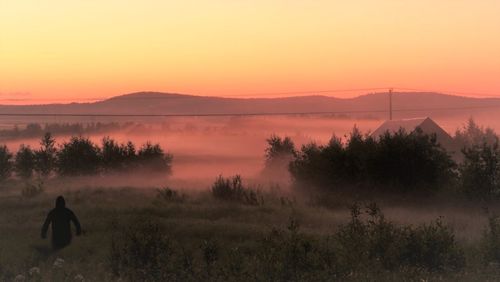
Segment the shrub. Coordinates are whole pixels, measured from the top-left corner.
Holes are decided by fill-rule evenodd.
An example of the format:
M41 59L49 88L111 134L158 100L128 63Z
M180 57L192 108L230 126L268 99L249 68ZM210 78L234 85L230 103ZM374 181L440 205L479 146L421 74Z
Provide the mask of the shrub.
M182 202L186 199L186 195L184 194L180 194L175 190L168 187L164 187L164 188L157 189L157 193L156 197L159 199L163 201L170 202Z
M383 190L404 192L415 191L436 191L441 187L451 183L454 178L455 164L450 157L438 144L435 137L423 134L421 130L408 134L401 130L394 134L387 133L377 140L367 135L363 136L355 127L344 144L341 139L333 137L328 144L324 146L313 143L303 146L301 151L290 165L290 171L297 186L312 186L325 189L350 189L354 187L369 189L375 187Z
M14 167L17 176L26 179L31 178L33 174L33 170L35 169L35 154L32 149L28 146L21 144L16 154Z
M459 270L465 266L465 259L463 251L458 246L452 230L443 224L441 220L415 227L409 226L399 226L386 220L376 205L369 205L367 213L370 218L366 221L361 219L362 214L358 205L354 205L351 209L351 220L348 224L341 226L335 235L337 245L336 250L340 270L344 273L363 270L372 267L380 267L387 270L392 270L403 267L423 268L429 271Z
M118 230L113 235L109 259L110 266L114 275L124 278L129 281L164 281L168 280L169 264L171 253L171 244L170 240L164 233L160 225L151 221L146 221L138 220L128 227Z
M101 157L103 169L108 172L113 171L120 171L129 170L134 168L137 158L134 144L131 141L126 144L118 144L115 140L105 137L102 141Z
M57 159L58 171L61 175L74 176L95 174L99 171L100 165L100 149L91 141L87 138L81 137L72 137L69 142L63 143L61 148L57 153Z
M500 196L500 150L499 143L495 142L492 146L485 143L467 148L463 149L464 160L460 167L461 182L463 191L471 198L487 200Z
M298 281L307 280L308 276L317 271L320 266L319 260L314 256L313 252L318 250L313 250L313 242L300 232L300 227L298 221L292 216L286 230L274 229L261 240L261 245L257 254L259 262L258 269L261 269L258 274L258 280L263 281Z
M173 157L172 155L164 153L163 149L161 148L159 144L154 144L154 145L149 142L145 143L140 149L138 153L138 162L140 167L144 168L149 171L154 172L159 172L164 173L171 174L171 165Z
M3 146L0 146L0 181L6 180L6 179L10 177L12 170L13 166L12 161L12 155L9 151L7 147L5 145L1 145Z
M21 192L22 197L27 198L31 198L36 197L41 194L45 191L44 186L42 181L38 181L40 182L34 183L27 182Z
M286 137L282 138L273 134L270 138L266 139L268 146L265 151L265 159L266 157L265 167L263 173L264 176L269 177L280 179L284 179L289 178L289 174L288 169L290 163L294 158L297 154L294 143L290 137Z
M214 197L218 199L229 201L234 201L250 205L258 205L259 201L257 197L257 193L253 190L243 186L241 176L237 175L230 178L225 178L220 175L215 181L212 186L211 190Z
M488 227L483 233L480 246L483 259L485 263L500 263L500 218L495 215L490 215L488 221Z

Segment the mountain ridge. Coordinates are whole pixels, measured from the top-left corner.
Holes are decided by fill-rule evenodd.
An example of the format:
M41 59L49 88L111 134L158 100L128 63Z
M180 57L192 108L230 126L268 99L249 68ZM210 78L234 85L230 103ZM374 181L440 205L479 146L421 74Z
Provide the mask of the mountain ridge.
M239 114L273 114L296 113L327 112L360 116L370 115L376 117L385 117L388 109L388 94L383 92L366 94L349 98L343 98L320 95L294 96L274 98L266 97L252 98L205 96L148 91L142 91L116 96L105 100L86 103L27 105L0 105L0 111L4 114L20 114L24 113L37 114L94 114L147 114L182 115ZM494 110L493 107L500 106L500 98L477 98L429 92L394 92L393 97L393 107L395 112L407 111L404 117L452 115L454 110L458 113L460 109L471 113L480 108L483 112Z

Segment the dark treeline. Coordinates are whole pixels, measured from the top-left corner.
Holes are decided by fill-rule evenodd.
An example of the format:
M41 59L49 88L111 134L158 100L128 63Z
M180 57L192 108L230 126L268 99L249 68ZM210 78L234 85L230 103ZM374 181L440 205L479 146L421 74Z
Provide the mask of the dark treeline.
M345 139L334 137L325 146L314 143L303 145L300 150L296 150L290 138L273 137L268 140L267 159L268 166L277 163L281 160L287 160L288 168L294 182L295 187L303 189L316 189L329 191L352 192L369 191L374 190L380 192L412 192L428 194L440 191L446 191L486 200L500 197L500 152L499 139L493 130L480 127L471 119L467 125L457 131L454 140L461 147L460 158L452 158L452 154L440 145L434 136L427 135L418 129L410 133L401 130L393 134L387 133L379 137L363 134L355 128Z
M21 145L16 153L11 153L5 145L0 146L0 180L4 180L14 175L27 180L35 175L42 177L48 177L52 175L69 176L78 176L125 172L138 169L147 172L171 174L172 155L165 153L159 144L145 143L139 149L131 141L121 144L108 137L103 138L101 146L93 143L90 139L83 137L73 137L56 148L55 139L47 132L41 140L39 149L33 149L29 146Z
M8 139L23 138L39 137L48 132L57 135L65 134L74 135L96 133L100 133L119 130L131 127L135 124L132 122L119 123L115 122L104 123L100 122L93 122L91 123L48 123L43 125L38 123L29 123L23 128L18 127L17 125L10 129L6 129L0 130L0 138Z

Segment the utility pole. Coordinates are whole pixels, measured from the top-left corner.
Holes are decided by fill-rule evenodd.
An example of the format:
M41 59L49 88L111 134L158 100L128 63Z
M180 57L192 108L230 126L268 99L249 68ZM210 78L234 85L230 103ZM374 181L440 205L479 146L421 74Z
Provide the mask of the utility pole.
M389 90L389 120L392 120L393 118L392 100L393 89L391 87Z

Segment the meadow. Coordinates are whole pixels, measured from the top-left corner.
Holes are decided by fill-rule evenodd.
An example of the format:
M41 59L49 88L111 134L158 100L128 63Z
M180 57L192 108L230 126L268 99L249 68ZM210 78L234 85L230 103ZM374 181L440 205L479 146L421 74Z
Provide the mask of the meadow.
M323 120L310 129L309 122L288 127L278 126L280 122L291 123L278 119L268 120L269 128L262 127L262 120L226 120L221 125L205 124L205 128L171 127L158 131L149 128L147 132L121 133L135 142L157 140L174 155L171 175L153 175L138 171L100 173L84 176L53 175L42 180L35 174L30 178L11 177L0 183L0 281L303 281L500 281L500 221L495 215L500 213L498 198L472 199L456 191L457 183L451 182L427 195L410 191L399 193L381 190L360 189L348 190L336 185L317 190L307 183L299 190L293 182L282 177L286 169L282 162L270 162L275 156L279 161L284 151L266 149L266 140L271 134L270 128L284 128L277 134L290 135L297 146L314 140L323 141L331 136L329 120ZM50 239L42 240L39 234L47 213L53 208L58 195L64 195L68 206L78 216L83 228L83 235L74 238L71 245L59 251L52 251ZM5 143L14 151L20 143L30 144L36 150L38 140L15 140ZM350 122L335 121L347 132ZM57 148L68 139L57 137ZM282 148L283 139L277 138L277 149ZM97 143L103 135L88 137ZM242 178L228 178L241 173ZM121 135L112 135L122 142Z
M26 184L14 180L2 185L0 200L0 280L6 281L198 281L203 279L210 281L277 281L331 280L346 281L495 281L499 279L500 269L497 263L484 262L484 234L488 229L488 216L495 212L492 204L487 214L482 204L436 197L416 201L413 197L366 196L360 197L322 194L305 196L287 191L276 185L252 186L259 200L254 204L214 198L210 185L178 190L159 185L145 187L133 186L88 186L88 179L52 179L43 184L43 192L35 196L21 196ZM457 265L446 263L433 266L405 263L394 256L395 265L384 267L378 262L387 260L388 253L374 260L358 258L359 264L354 265L344 251L346 247L355 249L362 244L354 233L343 237L346 241L339 247L340 234L353 226L349 208L358 201L363 220L369 225L370 217L363 212L372 202L377 202L386 220L395 226L430 226L438 219L448 228L460 251L464 261ZM54 205L55 196L64 194L68 205L80 219L84 231L83 235L73 239L72 245L58 252L52 252L49 240L40 240L40 229L47 213ZM439 248L444 241L431 234L433 248ZM448 249L437 255L442 257L453 250ZM364 233L369 240L375 239L369 233Z

